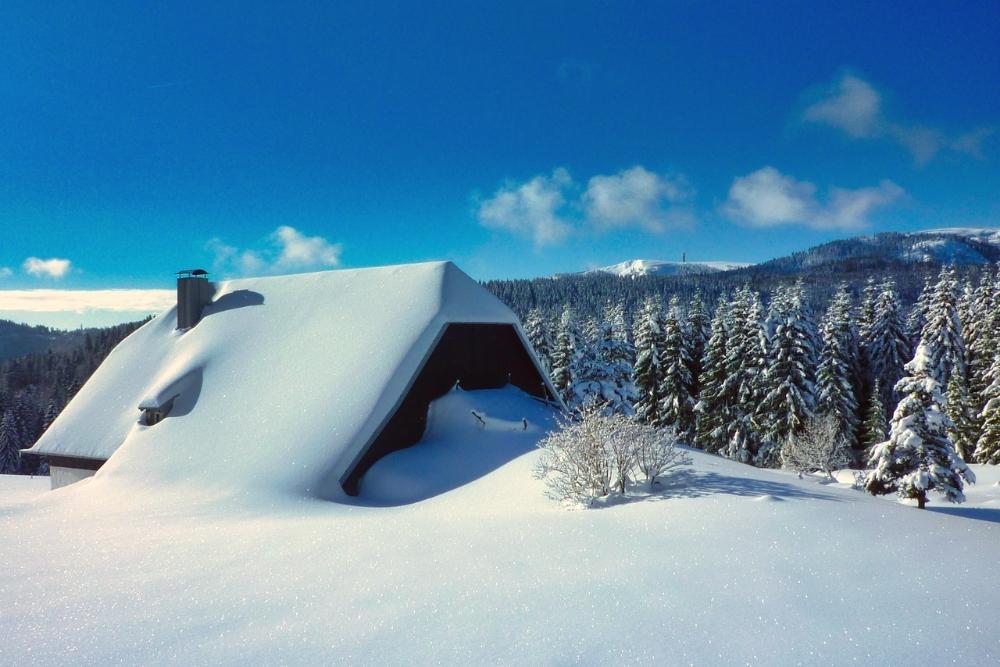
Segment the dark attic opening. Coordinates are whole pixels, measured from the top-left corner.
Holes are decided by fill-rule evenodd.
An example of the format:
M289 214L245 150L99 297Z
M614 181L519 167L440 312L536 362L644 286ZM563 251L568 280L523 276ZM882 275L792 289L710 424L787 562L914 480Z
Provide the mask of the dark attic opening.
M447 326L398 404L341 480L341 484L348 495L357 495L361 478L375 462L389 453L411 446L420 440L426 428L428 408L431 402L445 394L457 385L464 390L493 389L511 384L541 400L556 401L514 327L508 324L480 324L454 323Z

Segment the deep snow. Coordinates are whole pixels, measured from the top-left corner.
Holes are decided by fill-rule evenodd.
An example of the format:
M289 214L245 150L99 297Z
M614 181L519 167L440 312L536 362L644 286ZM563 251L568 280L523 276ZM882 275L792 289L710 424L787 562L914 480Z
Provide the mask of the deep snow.
M109 459L101 474L141 488L167 483L188 483L188 493L210 496L281 493L327 497L343 495L338 482L393 409L448 322L508 323L521 332L515 313L449 261L236 280L222 283L198 325L186 331L176 331L175 309L167 310L127 338L113 351L31 450L45 454ZM150 427L140 423L138 406L177 396L169 417Z
M1000 605L996 560L1000 524L916 509L783 472L761 470L694 451L692 467L655 494L589 510L567 510L545 497L543 485L531 475L538 451L523 452L540 432L538 402L509 390L452 394L434 406L427 440L378 464L362 498L352 505L272 493L208 499L179 482L140 487L115 475L91 479L17 503L12 493L0 500L0 628L0 664L331 664L815 664L995 664L1000 656ZM996 468L976 467L981 483L968 494L997 517ZM454 456L489 451L483 468L456 477L462 465L438 470L449 449ZM395 488L427 499L409 504L379 495L392 475ZM473 409L485 416L483 428L470 416Z

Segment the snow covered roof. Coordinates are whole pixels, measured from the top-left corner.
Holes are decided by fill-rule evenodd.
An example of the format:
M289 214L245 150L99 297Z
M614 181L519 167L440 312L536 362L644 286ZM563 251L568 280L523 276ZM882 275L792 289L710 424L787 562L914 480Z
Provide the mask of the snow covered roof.
M365 269L343 270L222 282L198 325L186 331L175 331L175 308L166 311L121 342L31 450L45 455L109 459L97 477L126 477L134 483L180 480L221 491L265 485L288 492L332 497L340 492L330 481L339 478L386 419L447 324L454 322L512 324L525 341L515 314L450 261ZM149 427L140 423L138 406L160 405L176 395L169 418Z

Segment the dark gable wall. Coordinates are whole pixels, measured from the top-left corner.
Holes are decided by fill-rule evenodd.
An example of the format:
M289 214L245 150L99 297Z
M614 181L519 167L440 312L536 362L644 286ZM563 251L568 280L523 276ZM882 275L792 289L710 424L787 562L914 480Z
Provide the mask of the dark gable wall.
M429 404L452 389L456 383L464 390L499 388L509 383L541 399L552 399L541 376L513 326L505 324L449 324L400 404L359 460L343 479L342 486L349 495L357 495L360 479L377 460L389 453L415 444L424 434Z

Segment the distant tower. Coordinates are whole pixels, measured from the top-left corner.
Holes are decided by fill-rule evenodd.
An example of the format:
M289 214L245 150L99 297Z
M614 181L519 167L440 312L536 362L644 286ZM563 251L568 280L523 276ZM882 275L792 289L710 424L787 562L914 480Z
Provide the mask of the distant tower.
M682 255L682 263L686 263L686 252L683 252Z

